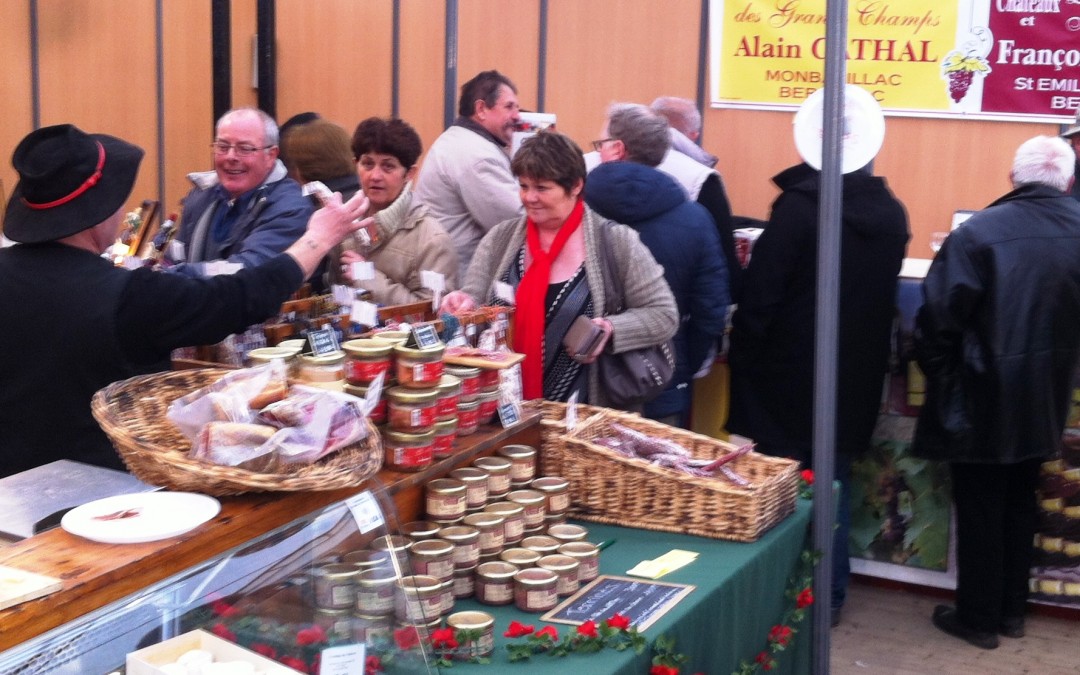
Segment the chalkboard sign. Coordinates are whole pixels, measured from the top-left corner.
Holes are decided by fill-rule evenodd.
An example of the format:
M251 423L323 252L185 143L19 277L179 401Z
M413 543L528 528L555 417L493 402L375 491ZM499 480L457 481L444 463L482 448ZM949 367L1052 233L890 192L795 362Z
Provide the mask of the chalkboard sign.
M623 577L602 575L542 617L544 621L573 624L581 624L589 620L599 622L609 618L617 613L628 618L633 626L642 632L696 588L691 585L667 583Z
M312 353L316 356L327 354L339 351L339 346L336 334L332 326L326 328L321 330L313 330L308 332L308 340L311 347Z
M427 349L441 344L440 337L433 323L422 323L412 325L412 336L415 342L415 346L420 349Z

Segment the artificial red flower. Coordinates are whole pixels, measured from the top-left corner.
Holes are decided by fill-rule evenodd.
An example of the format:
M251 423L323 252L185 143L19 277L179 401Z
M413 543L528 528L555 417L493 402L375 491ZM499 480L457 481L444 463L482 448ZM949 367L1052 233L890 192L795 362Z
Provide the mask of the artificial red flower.
M381 661L377 655L368 655L365 660L365 675L376 675L382 671Z
M408 626L394 631L394 636L395 642L400 650L408 650L420 644L420 638L415 626Z
M508 627L507 631L504 633L504 637L513 638L517 638L534 633L534 625L525 625L515 620L512 620Z
M234 616L240 611L236 607L222 600L218 600L213 602L211 606L212 610L215 615L227 618Z
M812 589L807 587L799 593L796 599L796 607L800 609L804 608L812 604L814 600Z
M235 634L223 623L215 623L211 628L211 632L219 637L232 642L236 642L237 639Z
M301 673L308 673L309 671L306 663L301 659L291 656L284 656L279 659L280 663Z
M456 649L459 645L455 636L455 632L453 628L448 627L437 629L431 633L432 646L437 649Z
M630 626L630 621L628 617L616 613L612 617L608 619L608 624L611 628L623 630L627 630Z
M588 620L577 627L577 633L588 638L598 638L597 624L592 620Z
M766 651L762 651L755 657L755 661L760 664L765 664L771 660L769 655Z
M276 660L277 658L277 651L271 646L264 643L252 643L250 647L251 650L265 657Z
M678 668L662 665L654 665L650 668L649 675L678 675L679 671Z
M548 637L553 642L558 642L558 631L553 625L549 625L534 634L539 638Z
M792 629L785 625L775 625L770 631L768 637L768 641L777 643L781 646L785 646L789 643L792 636Z
M814 472L810 469L803 469L800 474L801 479L808 485L814 485Z
M316 624L308 628L303 629L297 632L296 637L296 645L303 646L317 644L327 642L328 639L324 629L320 626Z

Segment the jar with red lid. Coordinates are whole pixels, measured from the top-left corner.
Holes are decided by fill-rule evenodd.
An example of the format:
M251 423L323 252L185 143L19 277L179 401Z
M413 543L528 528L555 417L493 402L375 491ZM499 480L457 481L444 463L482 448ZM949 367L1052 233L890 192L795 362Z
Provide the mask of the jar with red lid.
M436 421L434 429L435 438L434 439L434 455L436 459L444 459L451 456L455 450L455 441L457 434L458 419L455 417L450 419Z
M497 392L500 382L500 370L495 368L481 368L479 375L479 386L481 392Z
M402 345L395 345L394 350L396 361L396 372L399 385L408 388L430 388L435 387L439 384L444 373L444 365L442 359L445 349L442 345L421 349L409 347Z
M479 424L488 424L492 422L498 410L499 398L499 392L497 389L489 392L482 391L478 394L476 399L479 403L478 412L478 420Z
M348 383L354 385L367 385L374 381L377 376L390 370L392 345L365 339L348 340L340 346L346 355L345 368L345 378Z
M477 432L479 425L479 401L476 400L470 401L461 400L458 404L458 421L457 436L465 436Z
M434 460L434 431L429 431L422 433L411 433L392 430L387 430L384 435L385 461L386 467L396 471L409 472L421 471L431 465Z
M475 399L480 390L480 377L481 369L474 367L455 365L447 365L445 372L457 378L461 381L461 400L470 401Z
M437 409L436 413L438 421L443 421L457 418L457 406L459 402L462 386L461 380L453 375L444 374L437 385L438 396Z
M374 407L369 414L369 418L373 424L378 425L384 424L387 420L388 414L388 408L386 398L381 394ZM344 388L345 393L361 398L366 398L369 388L365 385L352 385L346 384Z
M436 405L438 393L436 389L416 389L399 386L390 388L385 392L388 403L389 425L392 430L412 433L416 434L433 430L436 420Z

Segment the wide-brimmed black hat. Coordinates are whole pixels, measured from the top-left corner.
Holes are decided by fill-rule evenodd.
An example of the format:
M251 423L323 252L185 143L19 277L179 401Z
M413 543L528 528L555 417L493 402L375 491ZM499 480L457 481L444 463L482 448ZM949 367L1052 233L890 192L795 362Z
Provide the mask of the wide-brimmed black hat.
M1075 118L1074 123L1071 127L1065 130L1061 135L1066 138L1070 138L1080 133L1080 110L1078 110Z
M30 133L16 146L11 162L20 177L8 203L4 224L4 235L15 242L40 243L64 238L94 226L116 213L131 194L143 152L141 148L114 137L102 134L88 134L74 126L65 124L41 128Z

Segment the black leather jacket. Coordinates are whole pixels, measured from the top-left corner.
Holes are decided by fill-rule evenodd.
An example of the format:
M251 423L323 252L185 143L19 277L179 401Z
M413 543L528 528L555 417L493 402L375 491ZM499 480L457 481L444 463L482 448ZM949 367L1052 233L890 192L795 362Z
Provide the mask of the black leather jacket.
M920 414L913 450L917 456L950 462L1008 464L1051 455L1059 445L1068 410L1080 343L1080 204L1066 194L1044 185L1021 185L969 219L948 237L931 267L924 284L925 303L917 315L915 340L918 361L927 377L927 398Z

